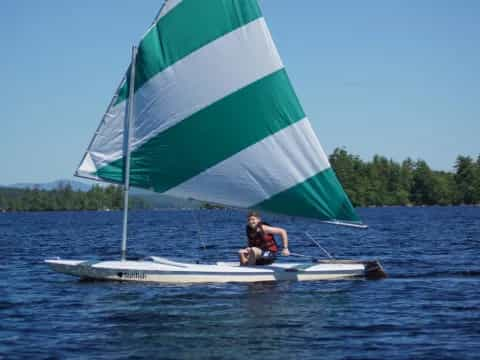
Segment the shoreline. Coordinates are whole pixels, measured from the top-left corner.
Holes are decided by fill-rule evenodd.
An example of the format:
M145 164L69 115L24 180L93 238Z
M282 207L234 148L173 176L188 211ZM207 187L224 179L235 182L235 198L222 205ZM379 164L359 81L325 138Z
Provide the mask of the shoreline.
M388 208L431 208L438 207L436 208L465 207L480 207L480 203L478 204L452 204L442 205L438 204L430 205L372 205L361 207L356 207L356 209L365 209ZM47 213L70 212L80 212L84 213L93 212L122 212L124 209L110 209L80 210L76 209L54 210L12 210L0 209L0 214L13 213ZM150 209L129 209L129 211L142 211L153 212L176 211L189 211L193 210L202 211L214 211L237 210L239 209L219 208L152 208Z

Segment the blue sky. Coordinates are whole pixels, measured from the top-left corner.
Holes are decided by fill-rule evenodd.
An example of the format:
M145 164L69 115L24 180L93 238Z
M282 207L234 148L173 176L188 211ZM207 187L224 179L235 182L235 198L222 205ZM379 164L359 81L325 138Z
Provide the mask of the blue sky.
M298 95L327 153L342 146L366 160L379 153L400 162L407 157L425 159L434 169L451 170L457 154L479 155L480 112L480 1L438 1L332 1L308 0L295 1L261 0L263 11ZM141 37L161 5L162 0L123 1L105 0L63 1L2 0L0 16L0 79L2 83L0 90L0 185L21 182L41 182L70 177L78 164L129 61L131 45Z

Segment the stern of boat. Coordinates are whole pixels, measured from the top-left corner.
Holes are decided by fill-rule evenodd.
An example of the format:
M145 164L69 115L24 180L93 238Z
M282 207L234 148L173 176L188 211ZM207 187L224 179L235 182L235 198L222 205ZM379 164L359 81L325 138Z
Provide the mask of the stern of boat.
M385 272L381 264L378 260L371 260L369 261L365 261L363 262L365 267L365 277L370 280L376 280L385 278L389 275Z
M377 280L389 277L378 260L345 260L329 259L327 260L317 260L317 263L328 264L335 264L354 265L358 265L360 264L364 266L363 277L369 280Z

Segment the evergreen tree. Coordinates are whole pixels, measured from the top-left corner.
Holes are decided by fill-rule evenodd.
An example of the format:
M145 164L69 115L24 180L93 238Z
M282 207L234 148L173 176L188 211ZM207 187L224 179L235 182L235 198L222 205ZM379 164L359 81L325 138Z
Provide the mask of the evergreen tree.
M411 193L411 198L412 202L418 205L424 204L427 205L431 205L435 204L435 191L434 189L436 185L433 173L425 161L421 160L418 160L415 165L415 169L413 173L413 181Z
M473 183L474 183L474 193L475 203L480 203L480 154L477 158L477 160L475 163L475 175Z
M8 209L7 208L7 201L6 197L2 194L0 192L0 211Z
M456 160L455 166L456 172L455 176L455 180L457 187L457 197L460 202L466 204L473 204L478 202L480 198L477 198L478 189L476 189L477 178L478 170L478 166L474 162L472 158L468 156L458 156Z

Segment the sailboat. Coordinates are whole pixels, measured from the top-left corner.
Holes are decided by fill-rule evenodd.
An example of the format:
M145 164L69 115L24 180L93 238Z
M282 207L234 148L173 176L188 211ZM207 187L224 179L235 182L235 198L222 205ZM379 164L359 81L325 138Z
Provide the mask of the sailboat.
M364 227L337 178L290 82L257 0L167 0L138 44L132 48L132 60L85 153L75 175L84 178L124 185L123 233L120 259L108 261L50 259L45 261L55 271L89 279L175 283L278 281L283 280L312 280L384 277L385 273L378 261L326 260L311 262L279 262L262 266L241 266L237 263L196 264L174 261L162 257L150 256L140 260L129 260L126 255L129 188L133 186L184 199L193 199L234 208L256 209L261 211L310 218L316 221L356 227Z

